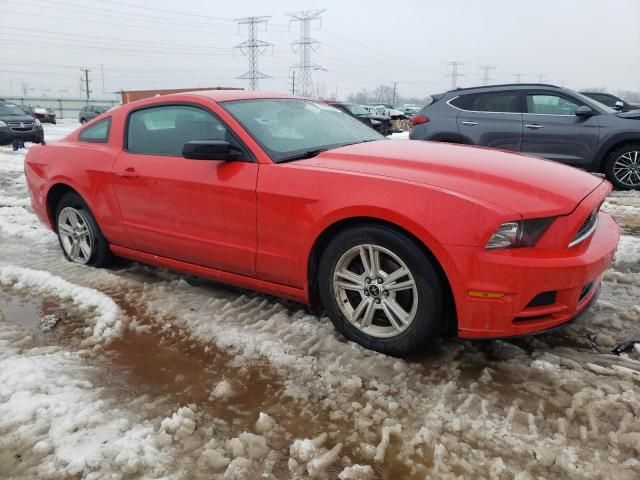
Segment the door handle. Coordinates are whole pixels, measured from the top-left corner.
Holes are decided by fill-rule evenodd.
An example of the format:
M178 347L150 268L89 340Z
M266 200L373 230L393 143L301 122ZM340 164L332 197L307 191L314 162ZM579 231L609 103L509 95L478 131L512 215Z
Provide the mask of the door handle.
M473 121L463 121L461 122L463 125L470 126L474 126L478 125L478 123Z
M122 177L134 178L139 176L139 175L133 167L129 167L124 170L116 171L115 172L116 175Z
M526 128L535 129L539 129L544 128L543 125L535 124L526 124L525 126Z

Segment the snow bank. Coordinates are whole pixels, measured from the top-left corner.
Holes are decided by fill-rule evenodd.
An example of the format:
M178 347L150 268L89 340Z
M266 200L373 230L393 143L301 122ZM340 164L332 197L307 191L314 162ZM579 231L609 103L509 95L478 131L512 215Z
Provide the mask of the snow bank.
M74 305L82 311L89 313L87 321L92 325L92 334L90 338L85 340L85 346L109 341L123 333L125 325L125 316L116 303L108 296L96 290L72 284L61 278L44 271L39 271L13 266L0 267L0 285L7 286L20 290L24 290L41 295L49 295L72 301Z

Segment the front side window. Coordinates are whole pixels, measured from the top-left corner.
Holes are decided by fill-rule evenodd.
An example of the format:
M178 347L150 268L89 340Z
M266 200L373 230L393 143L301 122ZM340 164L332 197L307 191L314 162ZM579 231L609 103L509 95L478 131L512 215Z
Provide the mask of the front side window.
M579 104L564 97L551 94L527 94L527 107L528 113L536 114L559 115L575 115L575 112Z
M516 91L508 92L497 92L463 95L452 100L451 104L463 110L482 112L507 113L521 113L520 94Z
M79 136L80 141L96 143L104 143L108 142L111 119L107 117L107 119L102 120L95 124L82 130Z
M367 111L360 105L356 104L345 104L344 107L351 113L355 115L366 115Z
M276 162L290 160L306 152L315 152L346 145L384 139L384 137L358 120L331 106L320 102L298 99L254 99L223 102L221 105L242 124L249 134L253 136L271 158Z
M173 156L180 156L185 143L197 140L224 140L231 141L227 134L227 129L213 114L200 108L183 105L166 105L168 106L151 107L135 111L130 114L127 129L127 150L132 153Z

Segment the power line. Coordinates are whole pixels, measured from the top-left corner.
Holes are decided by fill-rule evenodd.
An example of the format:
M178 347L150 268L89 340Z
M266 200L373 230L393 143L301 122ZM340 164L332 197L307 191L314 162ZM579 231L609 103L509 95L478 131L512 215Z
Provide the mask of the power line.
M313 39L310 35L311 25L314 20L321 21L321 15L325 10L318 10L293 12L288 14L291 18L289 23L300 22L300 37L298 41L291 44L293 51L300 54L299 63L291 67L300 69L300 92L302 96L312 96L313 90L312 76L311 71L315 69L323 69L320 65L315 64L311 62L311 52L317 50L320 44L318 40Z
M482 79L483 85L488 85L491 80L490 75L490 71L496 69L497 65L489 64L485 65L483 65L479 66L479 68L484 71Z
M452 67L452 71L448 74L446 76L451 78L451 89L455 89L457 86L457 81L458 77L466 76L464 74L459 72L459 67L463 66L466 62L453 61L446 64Z
M266 23L270 16L262 16L260 17L247 17L235 20L240 25L248 25L248 40L238 44L235 48L240 50L242 54L248 57L249 63L249 70L236 78L241 79L249 79L249 85L251 90L258 90L258 79L265 79L271 77L263 73L258 70L258 61L259 55L263 54L268 47L272 47L273 44L257 39L257 25L264 23L266 28Z

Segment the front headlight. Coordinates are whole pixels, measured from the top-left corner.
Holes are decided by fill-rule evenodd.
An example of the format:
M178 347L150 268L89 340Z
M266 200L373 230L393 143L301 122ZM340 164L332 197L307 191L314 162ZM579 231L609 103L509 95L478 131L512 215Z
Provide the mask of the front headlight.
M37 126L41 126L41 122L36 118L35 120L34 118L34 125Z
M553 218L541 218L506 222L499 226L486 245L485 249L499 249L521 247L527 247L535 245L540 238L544 233L552 222Z
M381 121L375 119L371 119L371 122L372 126L377 126L381 124Z
M7 127L7 123L6 123L2 121L0 121L0 127Z

